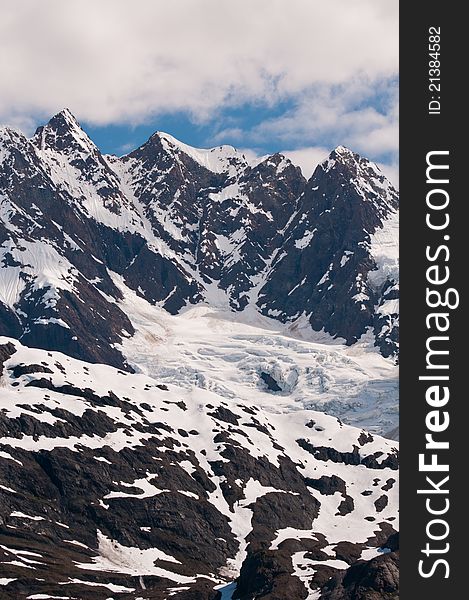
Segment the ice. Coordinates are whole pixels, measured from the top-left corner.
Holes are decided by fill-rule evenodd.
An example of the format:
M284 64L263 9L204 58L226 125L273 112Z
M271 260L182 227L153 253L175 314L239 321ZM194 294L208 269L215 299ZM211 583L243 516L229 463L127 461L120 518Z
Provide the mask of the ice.
M122 593L135 591L135 588L131 588L119 585L108 583L109 584L101 583L91 582L78 579L71 579L67 582L62 583L62 585L73 584L78 584L93 587L104 587L115 593Z
M10 513L10 517L14 517L27 519L35 521L39 521L44 520L44 518L39 516L33 516L17 511L12 511L14 512Z
M41 290L46 290L41 299L42 303L49 307L54 307L59 297L59 290L65 290L72 291L77 278L77 271L69 261L64 257L49 243L41 240L31 241L22 240L20 244L16 245L12 242L5 242L0 248L0 258L4 260L5 254L10 254L14 260L24 266L4 266L0 270L0 301L13 308L20 298L29 283L31 283L30 292Z
M108 538L98 530L99 555L93 558L93 563L81 563L76 566L86 570L94 570L124 573L131 575L152 575L169 579L179 583L191 583L196 580L192 577L188 577L172 572L160 567L155 566L155 561L159 561L176 563L180 563L171 556L156 548L144 549L124 546L114 540Z
M277 536L272 542L270 546L270 550L277 550L282 542L288 539L300 540L303 539L309 539L316 536L311 530L301 530L290 527L277 531Z
M293 572L304 584L308 594L305 600L316 600L320 598L320 591L314 591L312 592L309 586L309 582L316 570L312 561L305 556L307 552L297 552L292 555Z
M331 271L333 267L333 263L330 263L330 264L327 271L324 274L317 284L318 286L322 285L328 281L329 279L329 274Z
M313 238L315 233L317 230L316 228L313 230L305 233L305 235L300 239L295 241L295 247L299 249L303 249L307 247L310 243Z
M133 483L120 482L120 485L124 487L135 487L140 489L143 491L138 494L123 492L111 492L104 497L104 499L125 498L125 497L138 498L148 498L163 493L169 490L163 490L159 489L149 482L152 477L153 479L158 475L154 474L154 475L147 473L147 478L136 479Z
M0 451L0 457L5 458L9 460L13 461L21 465L22 467L23 463L22 462L18 460L13 457L8 453L4 451Z
M167 375L167 391L154 386L163 380L161 373L154 379L144 374L118 376L112 367L90 363L85 374L81 362L58 353L26 348L12 340L18 351L5 362L6 373L11 363L41 363L45 356L50 367L59 361L65 372L55 369L51 377L54 386L67 381L82 388L89 385L100 395L113 391L139 406L144 400L153 409L144 415L133 413L136 427L128 429L128 436L118 432L103 436L18 438L3 440L13 446L34 450L65 446L79 452L81 447L98 448L108 445L115 450L136 447L146 436L138 430L144 420L163 421L171 428L170 438L182 445L186 439L179 431L193 429L196 422L198 434L190 437L191 459L184 453L179 465L191 476L197 466L204 471L216 488L208 496L208 501L227 518L239 545L218 575L228 583L235 579L247 554L247 540L252 528L252 503L266 494L293 494L289 491L262 484L255 478L236 480L243 496L231 507L222 493L223 477L215 475L212 466L213 461L229 462L223 455L224 441L215 441L217 432L229 431L232 443L279 468L285 447L291 460L302 467L303 476L314 479L334 475L346 482L347 493L353 500L354 510L338 520L337 510L344 497L340 492L324 496L317 490L313 494L321 503L318 516L304 529L285 528L277 531L270 545L275 550L287 539L314 539L321 534L325 534L329 545L323 550L331 557L325 562L336 569L344 566L335 559L334 546L339 540L367 544L377 526L365 518L376 513L374 502L382 492L374 486L376 480L385 482L397 473L388 469L375 469L317 459L299 444L297 440L304 439L312 446L333 446L338 452L352 452L361 431L342 424L339 420L305 405L304 396L308 380L319 395L328 394L340 372L345 376L369 377L368 368L386 377L392 364L364 344L361 349L332 346L292 338L273 321L257 315L251 324L240 322L235 315L198 305L173 318L163 310L150 307L141 297L134 305L141 333L145 325L152 334L152 352L161 345L166 357L161 363L184 360L185 367ZM82 569L164 577L182 585L193 582L197 578L172 572L171 563L178 564L178 559L157 548L143 549L125 546L99 532L99 552L88 562L79 564ZM156 494L183 494L198 502L198 495L185 490L171 491L157 487L158 479L151 470L132 481L110 482L97 504L112 512L113 498L130 497L144 499ZM15 388L14 397L6 380L5 408L11 415L28 409L23 406L22 387ZM394 452L395 443L373 436L360 451L364 455ZM380 520L395 519L399 491L395 484L386 493L390 502L380 513ZM284 388L273 395L261 387L258 368L267 369ZM315 563L299 553L294 556L295 572L300 578L315 569ZM212 411L222 406L229 407L240 422L235 428L211 415ZM128 423L127 415L121 408L108 406L105 411L117 424ZM27 388L31 405L48 402L43 389ZM46 390L51 402L61 397L56 391ZM253 377L252 386L239 377L240 373ZM44 518L15 513L18 518L38 520ZM77 400L76 413L82 414L84 401ZM21 387L35 375L20 377ZM145 363L149 371L155 372L156 363ZM363 557L372 557L373 548L368 547ZM32 559L17 554L23 565ZM258 409L253 417L242 408ZM227 380L215 382L214 372ZM63 397L64 408L74 398ZM90 411L101 409L85 403ZM372 494L362 495L363 490L373 490ZM184 410L175 404L183 400ZM223 394L224 389L232 393L232 397ZM194 360L192 372L188 358ZM255 420L261 429L251 426Z
M54 318L52 317L47 319L43 318L39 318L34 320L34 323L43 325L56 324L64 328L70 329L69 325L59 318Z
M213 172L218 173L227 172L232 176L236 171L233 172L233 162L238 162L247 166L248 162L244 155L231 146L225 145L209 149L201 149L190 146L178 140L169 134L162 132L158 132L154 135L158 135L167 151L171 152L178 151L182 151L202 166Z
M362 560L371 560L376 557L387 553L391 551L388 549L372 548L368 548L363 550L361 555L360 558Z
M350 259L350 256L353 255L353 252L349 251L345 251L343 256L342 257L340 262L340 266L341 268L345 266Z
M210 299L211 306L201 305L187 307L177 315L170 315L162 309L152 306L123 285L121 279L113 274L113 280L123 293L122 307L130 317L137 332L133 337L123 341L121 349L137 370L167 383L174 383L187 389L195 387L212 391L228 399L239 399L257 406L268 412L296 410L306 408L324 411L339 417L345 422L382 434L398 426L398 367L377 352L370 335L349 347L325 334L311 333L310 327L301 328L301 319L294 325L285 325L251 310L233 314L226 305L226 297L221 297L217 307L216 297ZM278 380L282 393L273 394L266 389L260 375L264 370Z
M377 270L369 272L368 277L369 283L375 288L379 288L388 279L395 282L399 282L399 212L393 211L387 219L383 221L383 227L378 229L371 236L370 251L376 262L377 266Z
M238 183L234 183L224 188L221 192L215 193L210 193L209 196L210 199L215 202L223 202L229 199L238 198L241 196L241 191L240 187Z
M14 308L26 286L26 284L20 276L21 272L21 268L17 266L12 267L10 266L7 267L3 266L0 270L0 302L11 308ZM2 248L0 248L1 253Z
M399 313L399 299L394 299L392 300L388 300L383 302L381 306L377 309L377 313L381 315L386 316L395 315Z
M87 549L89 547L84 544L74 540L64 540L64 542L77 546Z
M18 493L17 491L7 486L1 485L0 484L0 489L2 489L4 491L12 493Z
M234 582L227 584L222 584L217 586L216 585L214 589L218 590L221 594L221 596L220 600L232 600L233 595L236 589L236 582Z
M27 596L26 600L71 600L70 596L49 596L49 594L34 594L31 596Z

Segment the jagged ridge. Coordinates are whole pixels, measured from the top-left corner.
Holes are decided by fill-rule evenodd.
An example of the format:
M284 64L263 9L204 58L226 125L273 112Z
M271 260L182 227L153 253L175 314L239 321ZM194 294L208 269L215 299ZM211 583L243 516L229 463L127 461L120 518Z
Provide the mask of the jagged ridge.
M397 219L397 193L375 165L342 147L337 148L306 183L299 169L278 153L251 166L242 154L229 146L202 151L182 144L167 134L156 133L140 148L122 158L103 156L67 109L57 115L30 140L9 129L2 130L0 162L0 238L2 267L0 271L0 333L17 337L29 345L62 350L74 357L128 367L115 345L134 332L128 318L116 304L121 295L109 275L110 270L123 277L125 284L143 297L173 313L190 303L206 302L239 311L251 305L270 317L286 322L308 322L312 329L326 332L352 344L368 330L385 356L396 355L398 325L396 268L388 268L397 251L396 229L390 226ZM389 231L384 244L380 242L381 231Z

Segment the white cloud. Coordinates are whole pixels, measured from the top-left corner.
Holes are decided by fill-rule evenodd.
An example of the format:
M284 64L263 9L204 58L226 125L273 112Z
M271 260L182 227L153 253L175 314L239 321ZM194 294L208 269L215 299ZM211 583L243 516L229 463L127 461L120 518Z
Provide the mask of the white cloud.
M265 120L248 131L231 128L218 133L215 139L243 139L255 145L266 139L277 143L279 147L298 146L308 147L320 143L324 146L332 147L342 144L373 158L397 154L398 146L398 121L397 82L393 80L371 81L367 78L355 78L342 85L333 87L321 85L305 90L294 106L279 116ZM379 103L383 104L380 111L372 105Z
M309 147L293 150L286 150L281 152L290 159L293 164L300 167L304 176L308 179L310 178L318 164L328 157L332 149L328 149L321 147Z
M117 149L116 153L118 156L122 156L130 152L136 148L137 144L130 142L123 144L119 147Z
M161 112L184 110L200 121L210 120L218 109L250 101L273 104L292 97L300 98L317 85L327 97L329 87L366 80L370 86L397 73L398 49L398 3L387 0L249 0L140 0L136 3L125 0L23 0L19 2L0 0L0 80L3 84L0 99L0 121L27 125L31 118L45 118L67 105L82 120L96 125L120 122L139 123ZM323 104L314 111L324 125L334 126L337 107ZM370 145L392 144L384 123L377 122L374 137L369 133ZM374 114L350 116L371 120Z
M379 167L396 189L399 189L399 169L398 164L394 163L393 164L389 164L377 163Z

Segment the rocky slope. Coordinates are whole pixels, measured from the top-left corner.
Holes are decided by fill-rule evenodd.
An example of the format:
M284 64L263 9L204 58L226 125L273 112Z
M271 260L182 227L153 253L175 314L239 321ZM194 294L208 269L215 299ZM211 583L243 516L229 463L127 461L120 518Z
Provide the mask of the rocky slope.
M0 338L0 425L2 437L0 445L0 551L2 599L61 597L87 599L210 599L273 600L319 598L395 598L365 594L384 585L392 589L396 546L397 508L397 452L395 443L341 423L338 419L315 411L271 412L241 401L228 401L212 391L177 387L140 374L130 374L108 366L85 363L56 352L28 349L14 339Z

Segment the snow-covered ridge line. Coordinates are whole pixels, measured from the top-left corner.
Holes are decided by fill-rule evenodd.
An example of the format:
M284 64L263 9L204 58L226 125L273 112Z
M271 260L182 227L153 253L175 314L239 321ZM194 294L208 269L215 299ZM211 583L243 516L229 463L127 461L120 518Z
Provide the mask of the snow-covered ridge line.
M397 239L388 236L386 243L379 243L380 231L386 232L397 217L398 194L369 161L339 146L330 156L330 169L317 168L309 183L289 160L277 153L250 166L242 154L228 146L211 149L195 149L160 131L135 151L123 157L104 157L67 109L56 115L30 139L11 134L0 149L3 187L0 191L0 226L3 236L0 284L0 307L9 335L26 335L28 343L63 349L77 357L126 366L116 347L131 331L129 317L116 306L120 293L111 280L110 272L119 273L128 289L173 314L200 301L235 312L253 311L302 328L308 321L311 333L322 331L353 346L372 329L371 346L392 359L397 353L397 320L394 312L397 288L390 294L389 285L395 283L396 266L383 268L388 253L396 253ZM59 254L50 270L23 248L49 245ZM46 302L48 290L58 289L54 306ZM58 278L53 276L59 263L67 267Z
M182 152L189 156L196 162L205 168L215 173L219 173L230 172L231 162L240 163L246 167L249 163L244 154L232 146L228 145L224 145L205 149L193 147L178 140L169 134L160 131L153 134L161 139L166 150L173 152L174 150Z

